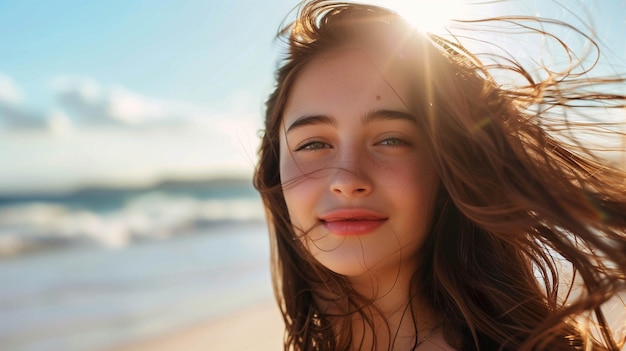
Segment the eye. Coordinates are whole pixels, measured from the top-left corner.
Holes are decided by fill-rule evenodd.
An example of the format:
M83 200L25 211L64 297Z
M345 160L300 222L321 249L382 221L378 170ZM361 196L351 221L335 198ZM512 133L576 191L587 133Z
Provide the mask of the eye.
M295 151L311 150L315 150L324 149L330 148L330 145L326 143L319 141L313 141L304 144L298 147Z
M409 143L404 140L398 138L392 137L388 137L377 144L382 145L394 147L409 145Z

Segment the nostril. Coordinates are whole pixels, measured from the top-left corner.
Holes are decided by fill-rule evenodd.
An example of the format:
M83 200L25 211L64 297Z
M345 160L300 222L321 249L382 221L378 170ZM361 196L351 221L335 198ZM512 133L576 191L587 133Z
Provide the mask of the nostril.
M333 194L347 196L347 197L354 196L364 196L371 191L371 185L366 177L349 170L340 169L342 170L336 173L330 181L330 189Z

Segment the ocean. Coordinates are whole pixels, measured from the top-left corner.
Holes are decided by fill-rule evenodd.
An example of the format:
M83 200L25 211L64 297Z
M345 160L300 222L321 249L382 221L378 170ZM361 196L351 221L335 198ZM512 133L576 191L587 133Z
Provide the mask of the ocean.
M162 334L197 322L206 321L269 298L272 294L269 270L269 246L261 202L248 180L223 179L199 182L165 182L151 187L118 189L92 187L64 194L49 195L35 194L0 197L0 346L4 351L73 350L104 350L113 346Z

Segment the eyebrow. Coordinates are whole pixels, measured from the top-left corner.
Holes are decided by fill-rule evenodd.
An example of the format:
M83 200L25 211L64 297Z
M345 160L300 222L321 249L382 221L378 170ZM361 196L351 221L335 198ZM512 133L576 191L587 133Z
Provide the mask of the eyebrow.
M301 128L301 127L309 125L326 124L334 126L337 122L335 118L330 116L324 115L309 115L300 117L289 126L286 131L287 133L295 129Z
M361 121L363 125L367 124L373 121L386 120L405 120L410 122L416 124L417 122L415 117L409 113L395 110L373 110L364 115Z
M405 120L415 124L416 120L414 116L408 113L394 110L373 110L365 114L361 119L361 123L364 125L374 121L385 120ZM328 115L307 115L297 118L286 130L287 133L295 129L310 125L326 124L328 125L335 126L337 122L336 118Z

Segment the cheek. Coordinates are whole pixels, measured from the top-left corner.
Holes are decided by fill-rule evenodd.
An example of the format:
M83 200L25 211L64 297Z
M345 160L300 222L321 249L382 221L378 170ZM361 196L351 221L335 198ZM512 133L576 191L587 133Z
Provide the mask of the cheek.
M415 195L421 195L422 189L426 189L437 182L437 177L431 163L425 161L421 155L404 158L400 158L393 160L375 160L370 168L372 177L375 178L377 184L383 188L391 189L400 191L400 196L406 196L406 190L411 189L412 193L419 193Z
M429 221L432 214L432 210L436 191L439 183L439 179L437 173L434 169L431 162L426 161L424 157L417 157L411 160L405 160L401 162L396 162L385 167L381 167L378 176L379 184L383 184L383 190L386 194L389 201L393 202L395 207L399 210L405 209L409 216L407 217L419 222L421 228L424 221Z
M316 218L313 215L316 203L320 195L319 187L314 184L310 181L300 181L295 184L287 184L283 185L283 193L292 225L297 234L303 234L313 228L317 222Z
M319 180L306 175L298 164L296 164L289 154L285 155L281 149L281 157L279 170L281 178L281 186L289 214L292 224L297 230L305 228L312 225L310 217L316 201L319 197Z
M427 230L431 223L434 213L436 193L439 185L439 179L437 175L433 170L427 171L418 171L416 177L412 180L414 182L408 186L400 205L411 210L407 211L414 216L415 225L423 230Z
M328 170L333 168L333 159L326 151L321 151L315 154L304 155L294 155L287 151L285 152L281 152L280 169L281 179L284 183L295 181L303 177L318 178L329 175Z
M301 164L296 161L293 154L289 149L284 135L280 135L279 162L279 171L281 179L283 186L292 182L300 177L305 173L303 169Z

